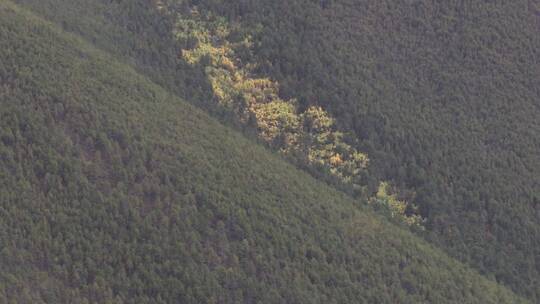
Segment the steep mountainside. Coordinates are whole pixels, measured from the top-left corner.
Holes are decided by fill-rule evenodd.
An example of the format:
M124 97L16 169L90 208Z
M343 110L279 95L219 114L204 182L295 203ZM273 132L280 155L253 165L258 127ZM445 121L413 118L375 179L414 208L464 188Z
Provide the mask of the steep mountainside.
M415 202L426 219L431 241L439 244L454 256L473 265L483 273L538 301L540 296L540 7L537 1L365 1L347 0L325 1L278 1L244 3L233 9L216 1L203 1L212 11L260 30L255 43L254 61L262 63L260 71L271 76L281 84L283 96L296 96L304 105L319 104L335 116L344 131L353 131L359 141L359 149L367 153L371 161L368 174L373 178L389 180L416 193Z
M251 74L272 79L279 84L281 99L296 98L300 109L319 104L331 114L342 131L349 134L356 148L369 156L370 163L362 181L369 192L374 191L380 180L389 180L400 188L403 195L418 206L428 232L426 238L486 275L535 300L540 297L540 180L540 106L540 65L539 6L533 1L478 2L456 1L434 2L426 1L362 1L344 0L322 1L305 0L251 1L118 1L17 0L42 14L110 51L173 92L215 113L225 121L232 120L212 100L214 94L205 63L194 66L188 64L181 55L181 50L192 47L193 41L172 38L187 34L179 32L178 21L192 21L194 6L199 14L228 24L235 30L224 37L214 37L218 48L224 39L233 42L251 36L252 47L247 51L235 50L240 60L254 65ZM161 14L155 7L168 7L168 14Z
M432 303L526 303L511 292L462 265L407 231L386 221L368 210L361 210L351 198L323 184L216 121L84 41L38 18L8 1L0 0L0 279L0 302L6 303Z

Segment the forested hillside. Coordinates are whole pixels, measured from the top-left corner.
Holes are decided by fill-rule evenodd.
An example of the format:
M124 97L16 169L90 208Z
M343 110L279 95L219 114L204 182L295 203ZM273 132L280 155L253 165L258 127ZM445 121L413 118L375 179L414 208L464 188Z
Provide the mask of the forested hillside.
M444 247L453 255L473 265L483 273L538 301L540 296L540 85L540 65L539 6L533 1L473 2L467 1L342 1L272 1L242 5L235 8L212 1L205 2L212 11L249 25L244 27L260 29L254 34L254 61L261 63L259 70L280 83L284 97L294 96L304 105L321 105L335 117L344 131L354 131L359 142L358 148L368 154L370 159L369 176L376 179L387 179L415 193L414 199L427 223L430 240Z
M371 181L388 180L415 194L411 199L417 204L431 234L428 238L446 249L453 255L473 265L483 273L538 301L540 297L540 108L540 7L536 1L438 1L366 1L346 0L324 1L236 1L236 6L214 1L197 1L200 11L210 10L215 15L223 16L231 23L238 22L253 38L252 61L258 63L257 71L280 84L282 98L296 98L303 107L320 105L330 113L345 132L354 132L358 141L357 148L370 156L369 175Z
M488 277L535 301L540 298L540 122L539 6L535 1L525 0L498 2L360 1L347 0L201 1L16 0L21 4L108 52L176 95L194 103L225 123L243 129L245 135L266 135L262 122L283 133L279 140L261 141L281 151L291 135L305 132L305 123L282 123L300 121L315 108L333 123L321 141L310 135L297 152L285 154L288 160L355 197L357 207L388 196L376 192L391 184L400 198L385 201L402 202L394 210L402 210L406 223L412 219L426 228L425 238ZM370 162L350 181L328 172L338 172L344 151L328 138L337 138L352 150L367 156ZM246 80L268 80L262 99L280 102L247 111L251 118L245 123L237 113L254 94L245 91ZM231 95L215 94L224 88L232 88L235 98L223 98ZM198 52L203 60L191 60L189 53ZM326 149L314 149L305 143L317 143ZM231 71L239 72L243 77L230 78ZM323 159L322 166L309 159Z
M0 302L5 303L360 303L526 303L505 288L479 275L401 227L389 223L346 195L320 182L210 117L88 43L35 16L6 0L0 0L0 247Z

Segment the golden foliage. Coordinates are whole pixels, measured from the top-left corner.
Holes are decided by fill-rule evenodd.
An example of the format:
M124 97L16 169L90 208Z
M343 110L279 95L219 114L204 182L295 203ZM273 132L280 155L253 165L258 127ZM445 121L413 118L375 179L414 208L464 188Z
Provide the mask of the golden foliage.
M390 186L388 182L381 182L378 188L376 195L369 202L382 205L388 208L391 217L400 219L403 222L409 226L415 226L423 229L423 225L425 221L421 216L417 214L418 211L416 206L414 204L410 204L405 201L397 199L396 195L391 193ZM408 209L412 211L410 214L406 214Z
M298 130L299 122L298 116L296 115L294 106L291 104L281 100L275 100L268 103L259 103L254 105L254 112L256 119L259 132L262 138L266 141L270 143L274 142L279 137L285 137L290 144L294 142L293 138Z
M321 107L311 106L301 113L294 99L284 100L279 97L279 84L266 77L256 77L252 71L256 66L251 63L241 63L235 52L236 48L250 48L252 44L248 36L237 44L228 42L227 37L235 26L228 24L223 20L209 15L205 16L193 8L191 14L177 16L176 37L186 42L195 42L193 47L184 49L181 55L191 65L199 64L203 65L213 90L217 103L233 111L240 122L247 123L254 120L260 137L266 142L277 148L283 153L300 152L305 154L305 158L309 163L327 167L329 172L345 182L357 185L359 173L367 167L368 157L345 142L342 134L336 130L334 119Z

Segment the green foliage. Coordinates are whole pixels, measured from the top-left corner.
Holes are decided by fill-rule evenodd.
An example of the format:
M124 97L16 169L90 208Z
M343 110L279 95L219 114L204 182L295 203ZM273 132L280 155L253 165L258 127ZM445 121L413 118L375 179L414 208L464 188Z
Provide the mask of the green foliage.
M233 27L226 36L237 46L234 55L246 65L245 57L258 64L250 72L279 84L279 100L296 100L300 113L312 106L323 108L354 149L369 155L369 167L359 173L360 185L368 185L368 193L376 193L380 180L389 180L409 202L415 202L426 221L426 239L487 276L538 302L540 291L540 246L538 177L540 173L539 113L537 103L540 85L536 58L540 58L540 40L538 34L538 5L532 1L426 1L297 0L253 1L185 0L177 3L177 9L188 11L194 4L215 20ZM217 107L209 74L201 65L191 65L178 56L182 49L193 49L195 41L173 35L178 20L177 16L164 14L165 1L55 0L16 0L21 4L114 55L116 60L127 63L169 91L201 107L229 125L238 118L225 107ZM348 191L313 167L295 162L312 174ZM249 136L254 124L239 124ZM246 46L239 47L247 36Z
M314 165L320 168L326 168L328 172L356 189L361 189L360 178L361 171L367 167L368 157L345 142L342 134L336 131L334 120L320 107L310 107L304 112L300 111L295 99L284 100L279 97L279 84L256 73L258 65L252 56L236 56L243 50L251 53L253 46L249 33L239 34L241 27L237 22L229 24L222 18L207 12L201 12L196 5L189 5L182 1L163 1L160 9L164 15L176 16L175 36L182 45L192 46L182 50L182 55L187 63L201 65L206 72L217 103L233 111L237 120L244 124L254 123L261 139L286 155L296 157L296 161L306 161L308 165ZM178 3L184 4L179 8ZM235 38L240 42L233 42Z
M368 210L360 210L352 199L307 175L193 107L114 58L95 49L81 39L68 34L5 0L0 1L0 210L0 302L6 303L375 303L528 303L506 289L472 271L410 233L383 220Z
M249 55L257 73L279 83L279 97L283 100L296 99L300 110L319 105L335 121L337 130L354 139L346 141L355 149L369 155L370 165L358 184L368 186L368 193L375 193L380 182L387 180L404 192L412 192L421 216L427 219L427 238L458 258L537 302L540 298L540 228L539 182L540 170L540 123L538 61L540 54L540 39L538 35L538 5L526 0L490 2L452 1L403 1L385 0L376 2L352 0L320 1L307 0L245 1L182 1L187 6L196 4L200 10L224 18L244 35L250 37L253 46ZM325 152L314 154L328 157Z
M414 213L413 214L407 213L408 209L413 209L414 212L417 207L413 205L409 205L406 201L399 200L396 195L391 193L389 184L386 182L382 182L379 186L378 190L376 194L370 201L371 204L376 204L378 208L381 207L386 210L389 214L391 218L399 218L408 225L417 227L423 229L422 223L426 220L421 218L421 217Z

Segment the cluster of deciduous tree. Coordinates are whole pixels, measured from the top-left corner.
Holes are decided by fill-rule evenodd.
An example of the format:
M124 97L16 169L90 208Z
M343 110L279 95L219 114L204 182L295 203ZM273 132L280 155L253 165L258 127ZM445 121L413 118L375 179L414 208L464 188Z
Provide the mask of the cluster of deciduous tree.
M366 168L368 161L367 156L357 151L343 141L343 135L335 130L334 120L322 108L312 106L301 112L294 98L285 100L279 97L279 84L268 78L261 78L254 74L257 64L250 58L237 56L238 52L250 53L253 45L248 36L235 37L238 42L231 42L231 34L239 35L238 24L229 24L223 17L215 17L210 13L198 10L196 6L189 6L187 11L183 10L172 12L168 9L168 13L177 15L175 34L182 44L192 46L182 50L182 56L189 64L200 64L206 72L217 103L233 111L240 122L254 124L263 140L284 153L303 151L308 162L330 167L331 172L343 179L355 183L360 171Z
M312 105L302 111L294 98L284 99L280 97L279 84L269 78L262 78L256 71L260 65L250 55L253 51L252 33L243 29L242 24L230 22L205 10L201 11L195 6L183 1L161 1L159 10L164 14L176 16L174 35L184 47L182 56L188 64L199 65L205 72L211 85L216 102L234 113L237 120L245 125L252 125L256 128L261 139L284 154L298 158L310 165L325 169L358 192L366 188L362 183L361 174L368 166L368 156L360 152L347 143L342 132L337 130L334 118L319 106ZM418 226L422 224L422 218L416 213L417 209L411 206L407 208L408 203L401 201L405 209L400 211L388 200L378 200L379 204L386 204L388 208L395 210L393 217L403 220L405 224Z

